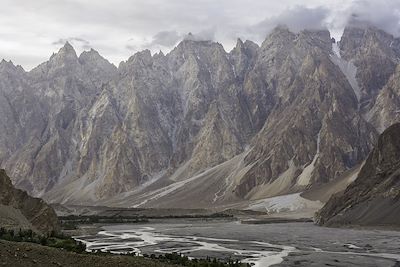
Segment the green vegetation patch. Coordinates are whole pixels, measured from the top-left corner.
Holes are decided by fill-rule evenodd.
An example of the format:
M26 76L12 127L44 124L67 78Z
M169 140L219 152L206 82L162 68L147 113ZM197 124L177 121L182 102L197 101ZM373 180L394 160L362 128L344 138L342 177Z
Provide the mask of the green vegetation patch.
M85 244L79 241L74 240L73 238L66 236L62 234L58 234L54 231L47 235L40 235L36 233L31 230L24 230L20 229L19 231L9 230L4 228L0 228L0 239L16 242L26 242L40 244L46 246L64 249L68 251L76 252L77 253L81 253L85 252L86 248Z
M158 256L154 254L148 255L143 256L149 258L158 260L158 261L170 264L176 264L184 266L195 267L250 267L250 264L246 264L242 263L238 260L234 261L235 260L228 259L225 261L221 261L215 258L211 258L207 257L206 259L190 259L186 256L175 253L160 255Z
M86 245L83 243L65 235L53 232L48 235L40 235L30 230L24 230L20 229L19 231L9 230L0 227L0 239L15 242L26 242L39 244L45 246L57 248L77 253L85 253L86 249ZM229 260L222 261L215 258L197 259L190 259L186 256L175 253L170 254L160 255L150 254L152 255L142 255L146 258L159 262L170 264L175 264L180 266L197 267L248 267L251 265L241 263L237 259L236 261L228 259ZM105 252L97 251L91 254L105 256L111 256L111 252ZM127 257L138 257L135 253L126 254Z

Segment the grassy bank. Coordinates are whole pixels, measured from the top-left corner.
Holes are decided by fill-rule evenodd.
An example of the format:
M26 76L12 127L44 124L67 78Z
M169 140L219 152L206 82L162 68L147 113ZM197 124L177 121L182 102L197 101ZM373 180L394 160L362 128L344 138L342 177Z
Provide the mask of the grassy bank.
M24 230L20 229L19 231L9 230L4 228L0 228L0 239L9 241L18 242L26 242L39 244L45 246L64 249L68 251L79 253L84 253L86 249L86 245L81 242L79 242L70 237L63 235L65 234L60 234L53 232L47 235L40 235L36 233L31 230Z
M38 245L43 248L46 247L58 249L65 252L63 253L72 252L78 254L109 258L115 258L117 256L107 252L87 253L85 244L70 237L63 234L60 234L53 232L47 235L41 235L36 233L31 230L24 230L20 229L19 231L12 230L8 230L4 228L0 228L0 239L14 243L30 243ZM150 266L168 266L172 265L177 266L202 267L242 267L247 265L242 264L238 261L233 261L229 260L225 261L220 261L216 259L206 258L208 259L189 259L188 257L174 253L157 256L153 254L142 257L136 256L135 253L118 256L119 258L146 258L147 262L154 262L154 265L147 265ZM34 263L38 261L33 254L32 258ZM148 266L146 265L121 265L124 266ZM21 257L26 258L26 252ZM12 266L18 266L18 264L14 265L14 262ZM15 254L17 258L19 253ZM81 266L79 265L70 265L73 266ZM36 265L39 266L46 266L44 265Z

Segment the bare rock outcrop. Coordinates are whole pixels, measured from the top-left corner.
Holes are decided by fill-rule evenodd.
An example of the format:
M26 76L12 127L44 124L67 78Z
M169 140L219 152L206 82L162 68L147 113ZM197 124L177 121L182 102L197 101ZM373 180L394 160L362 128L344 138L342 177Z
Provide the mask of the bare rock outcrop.
M8 228L18 229L19 228L31 228L42 233L49 233L53 231L59 231L59 223L55 211L41 199L32 197L22 190L16 189L12 186L11 181L4 170L0 170L0 211L1 215L0 222L0 226Z
M346 190L333 196L321 210L317 214L317 223L321 225L332 226L349 226L354 225L377 226L392 226L399 227L400 219L400 124L395 124L387 129L379 138L378 142L366 161L357 178Z

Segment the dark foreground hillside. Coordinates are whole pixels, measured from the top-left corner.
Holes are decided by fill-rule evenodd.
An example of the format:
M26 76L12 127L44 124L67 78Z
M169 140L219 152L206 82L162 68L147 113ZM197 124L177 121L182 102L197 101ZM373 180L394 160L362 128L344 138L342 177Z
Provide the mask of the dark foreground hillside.
M333 196L321 210L317 216L317 220L320 225L335 226L345 225L346 226L356 225L367 226L383 226L400 227L400 124L395 124L387 129L380 137L376 146L369 156L361 170L356 180L343 192Z
M52 207L47 204L41 199L32 197L24 191L14 188L4 169L0 169L0 226L5 228L14 229L30 229L38 232L47 233L54 231L59 231L59 222L56 214Z
M86 254L79 254L58 249L29 243L15 242L0 240L0 266L20 267L41 266L76 266L83 267L87 266L94 267L110 266L115 267L123 266L138 267L166 267L173 266L177 267L179 265L171 265L140 257L121 256L113 255L102 256Z

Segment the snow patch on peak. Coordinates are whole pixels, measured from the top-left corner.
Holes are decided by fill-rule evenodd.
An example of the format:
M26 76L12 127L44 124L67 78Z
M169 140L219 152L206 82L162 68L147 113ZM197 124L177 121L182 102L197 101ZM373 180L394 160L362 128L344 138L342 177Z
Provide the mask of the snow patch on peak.
M341 58L340 49L338 45L338 43L333 43L332 46L332 50L335 56L337 56L340 60Z
M340 54L340 50L337 43L333 43L332 48L333 54L331 54L331 61L340 68L340 69L345 76L352 88L357 98L358 103L360 103L361 95L362 95L360 86L359 85L356 78L357 71L357 67L350 61L347 61L342 58Z

